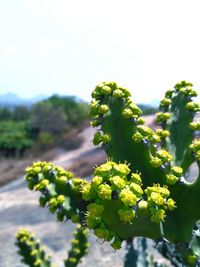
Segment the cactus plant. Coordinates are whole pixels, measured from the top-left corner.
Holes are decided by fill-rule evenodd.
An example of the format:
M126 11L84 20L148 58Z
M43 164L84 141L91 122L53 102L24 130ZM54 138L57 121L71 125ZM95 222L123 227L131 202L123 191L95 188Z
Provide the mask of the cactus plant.
M19 249L18 253L20 254L22 258L22 262L26 264L31 267L56 267L56 265L51 263L51 259L50 256L46 255L45 248L40 246L40 240L36 240L33 234L32 234L26 229L20 229L17 234L16 237L16 244ZM87 241L87 230L79 225L77 225L77 229L76 230L73 234L75 238L74 240L71 240L72 247L70 251L68 253L68 257L64 262L64 266L67 267L76 267L81 260L82 257L86 254L87 254L87 248L89 247L89 243Z
M56 214L58 220L71 219L74 223L78 222L92 230L97 237L109 242L115 250L120 249L123 241L139 236L151 238L157 242L173 244L185 265L192 266L199 264L199 237L194 230L195 225L200 218L199 204L200 200L200 177L190 183L187 178L188 170L193 162L197 162L199 169L200 165L200 140L196 134L200 129L200 122L193 122L195 114L200 111L200 105L192 101L197 94L190 83L182 81L166 92L165 97L160 104L161 111L157 115L157 121L161 128L154 130L144 125L145 121L141 116L142 112L138 106L132 101L130 92L126 89L118 86L113 82L104 82L98 85L92 93L91 111L92 125L96 130L93 140L94 145L102 146L108 157L107 162L100 166L96 167L91 181L74 177L72 173L50 163L44 162L37 162L27 168L25 178L31 190L41 191L40 206L48 206L50 211Z
M19 249L18 253L22 256L22 262L30 266L31 267L41 266L42 267L50 267L51 265L50 261L50 256L46 255L44 248L45 247L41 247L40 242L40 241L35 239L33 234L29 233L30 232L26 229L20 229L17 234L16 237L17 241L15 242Z
M149 253L147 243L147 239L143 237L140 237L135 239L135 245L132 239L127 240L126 249L126 253L124 261L124 267L166 267L166 265L158 262L159 261L154 260L154 258L153 254Z

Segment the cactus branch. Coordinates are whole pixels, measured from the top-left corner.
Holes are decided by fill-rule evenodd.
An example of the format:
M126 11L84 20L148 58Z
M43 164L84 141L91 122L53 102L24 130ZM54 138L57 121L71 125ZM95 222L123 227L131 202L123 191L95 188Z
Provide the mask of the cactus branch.
M74 240L71 240L71 242L72 246L70 251L68 253L68 257L64 262L65 267L76 267L80 262L83 256L84 256L87 254L87 250L90 244L87 241L87 237L88 231L80 225L78 225L76 230L73 234L74 236Z
M51 264L51 260L50 256L46 255L45 248L40 246L40 240L36 240L33 234L32 234L26 229L20 229L16 236L16 245L19 249L18 253L20 254L22 258L22 262L31 267L57 267L53 264ZM78 225L75 232L74 233L74 240L71 240L72 247L68 254L68 258L64 261L64 266L67 267L75 267L80 263L83 256L87 254L87 250L89 246L89 244L87 241L87 237L88 233L87 230Z
M31 267L51 267L51 260L49 256L46 253L43 247L41 247L40 242L40 241L35 239L34 235L30 233L26 229L22 229L17 233L16 240L16 244L19 249L18 253L20 254L22 258L22 262Z

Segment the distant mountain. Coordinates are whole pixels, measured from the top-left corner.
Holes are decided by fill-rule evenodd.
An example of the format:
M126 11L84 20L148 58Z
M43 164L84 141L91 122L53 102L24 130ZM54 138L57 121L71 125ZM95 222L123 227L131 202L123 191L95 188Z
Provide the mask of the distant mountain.
M154 99L148 104L153 107L158 107L160 103L160 100L156 99Z
M48 98L50 96L44 95L40 94L42 95L37 95L30 99L28 100L32 103L35 103L43 100Z
M20 104L24 102L24 100L19 97L15 94L11 93L7 93L3 95L0 95L0 104L13 104L17 105Z
M160 100L156 99L154 99L150 101L146 103L147 102L143 103L137 103L138 105L151 107L158 108L160 103Z
M20 97L16 94L8 92L2 95L0 95L0 106L15 106L24 105L29 106L35 103L45 99L49 97L44 95L39 95L29 99L22 98Z

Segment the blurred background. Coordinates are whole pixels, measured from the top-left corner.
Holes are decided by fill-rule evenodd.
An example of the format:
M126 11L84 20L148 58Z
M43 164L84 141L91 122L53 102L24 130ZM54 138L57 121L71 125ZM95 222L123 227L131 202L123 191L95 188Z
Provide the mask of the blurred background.
M44 209L39 209L37 200L38 196L27 190L23 180L24 169L34 161L40 160L51 161L74 172L78 176L88 177L92 172L94 164L100 164L105 161L105 154L91 143L93 132L89 124L89 107L90 95L96 84L102 81L114 81L121 85L126 87L132 92L134 101L138 104L142 110L148 125L154 126L154 115L158 108L159 101L163 96L165 91L181 80L193 81L196 91L200 86L200 46L199 27L200 23L199 10L199 1L192 0L188 1L129 0L121 1L113 0L105 1L77 0L73 1L63 0L0 0L0 168L0 267L22 267L14 245L14 237L19 227L26 226L29 230L33 230L46 245L53 256L55 262L59 263L66 254L73 228L71 224L58 224L53 216ZM124 249L114 254L108 246L96 243L95 237L91 236L92 246L89 254L80 266L123 266Z

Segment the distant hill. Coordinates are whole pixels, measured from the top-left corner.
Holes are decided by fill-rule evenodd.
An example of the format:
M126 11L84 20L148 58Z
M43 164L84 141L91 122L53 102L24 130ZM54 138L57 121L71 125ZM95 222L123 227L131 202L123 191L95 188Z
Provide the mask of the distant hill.
M16 94L8 92L9 93L7 93L0 95L0 106L17 106L22 105L29 106L39 101L43 100L47 98L47 96L43 95L39 95L29 99L22 98L20 97Z

